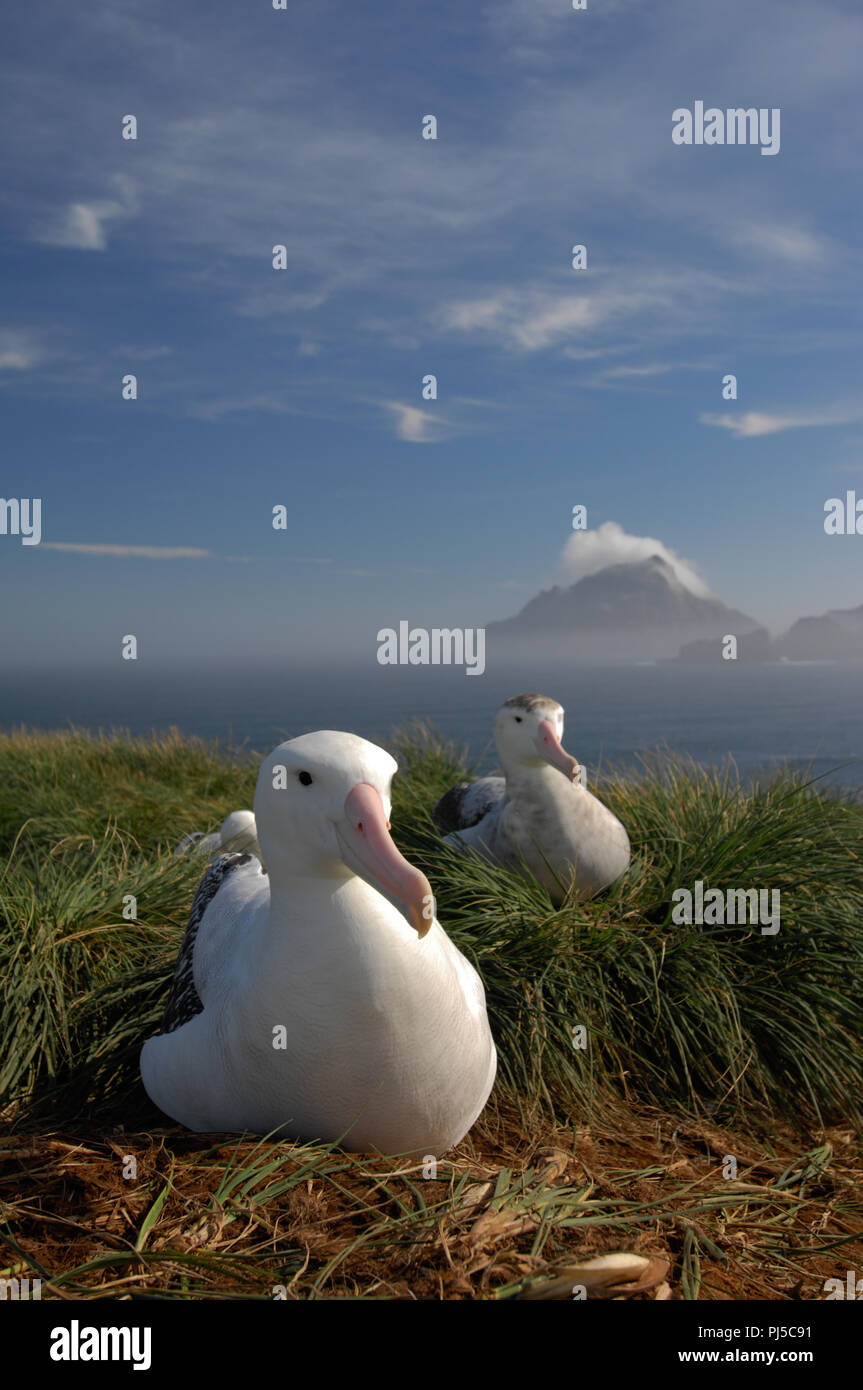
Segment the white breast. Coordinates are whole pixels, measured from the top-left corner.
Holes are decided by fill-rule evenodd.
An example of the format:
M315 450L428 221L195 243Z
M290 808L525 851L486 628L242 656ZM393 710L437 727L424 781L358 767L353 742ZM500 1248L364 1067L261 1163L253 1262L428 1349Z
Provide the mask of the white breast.
M629 865L630 845L625 827L599 800L578 783L571 783L553 769L544 769L508 781L506 798L476 825L445 837L450 844L459 842L513 872L522 872L524 865L543 884L555 905L561 904L567 885L574 881L577 899L590 898L619 878Z
M140 1066L148 1094L171 1116L195 1131L278 1130L302 1139L343 1140L350 1149L440 1154L461 1140L482 1109L493 1085L496 1063L481 980L436 922L422 941L384 898L355 876L329 890L312 880L271 914L268 881L259 874L255 884L244 874L234 885L229 879L203 915L195 957L195 975L204 1010L175 1032L151 1039L144 1047Z

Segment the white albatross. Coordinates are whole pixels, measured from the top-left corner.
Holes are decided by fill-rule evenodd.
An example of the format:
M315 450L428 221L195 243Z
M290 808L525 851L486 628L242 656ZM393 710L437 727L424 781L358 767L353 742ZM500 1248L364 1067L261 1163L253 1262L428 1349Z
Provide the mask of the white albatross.
M254 813L250 810L233 811L225 818L218 831L208 834L201 832L192 832L184 836L175 848L174 855L194 854L214 856L222 852L235 851L254 854L260 859L261 853L257 838L257 831Z
M589 898L611 884L629 867L630 845L625 827L587 788L583 768L562 747L564 710L557 702L538 694L522 694L508 699L497 711L494 730L504 777L490 777L456 785L437 803L432 816L446 843L466 848L517 873L525 867L543 884L555 905L560 905L571 882L577 899Z
M439 1156L461 1140L482 1111L495 1079L496 1059L481 980L438 923L428 879L402 857L388 833L395 760L380 748L350 733L324 731L305 735L279 745L261 767L253 806L268 874L250 855L224 855L208 868L195 896L161 1033L145 1042L139 1063L147 1094L165 1113L192 1130L256 1132L343 1143L350 1150Z

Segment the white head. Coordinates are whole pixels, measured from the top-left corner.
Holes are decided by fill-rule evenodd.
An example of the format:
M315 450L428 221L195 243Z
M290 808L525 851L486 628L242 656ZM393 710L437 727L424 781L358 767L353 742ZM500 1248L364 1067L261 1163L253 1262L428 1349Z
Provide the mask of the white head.
M241 810L230 813L223 822L219 831L220 847L234 851L257 850L256 823L254 813L249 810Z
M278 746L264 762L259 773L254 802L259 841L269 873L331 878L356 874L396 904L421 937L426 934L433 920L431 888L426 877L403 858L389 835L392 778L398 765L383 749L351 733L322 731L299 736Z
M576 759L567 753L562 746L564 711L561 705L547 697L536 694L523 694L509 698L497 711L494 727L497 748L505 771L541 767L546 763L558 769L570 780L576 780L580 770Z

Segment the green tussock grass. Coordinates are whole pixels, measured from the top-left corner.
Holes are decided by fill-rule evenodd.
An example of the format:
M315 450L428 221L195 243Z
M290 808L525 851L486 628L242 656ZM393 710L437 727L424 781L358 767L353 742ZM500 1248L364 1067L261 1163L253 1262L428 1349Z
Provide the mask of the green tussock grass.
M620 882L593 902L554 908L540 886L443 845L429 818L438 795L471 771L461 751L417 727L393 739L401 770L394 786L393 834L402 851L430 876L442 924L483 975L501 1065L496 1095L526 1116L541 1113L575 1127L610 1105L637 1102L713 1118L782 1114L804 1123L859 1119L863 1092L863 1051L859 1037L863 943L863 811L849 799L782 773L745 790L730 768L706 771L668 754L648 762L639 777L609 778L600 794L629 829L634 863ZM149 1117L137 1077L139 1045L158 1027L201 862L173 857L172 847L185 830L213 828L228 811L251 803L257 764L176 735L148 739L22 734L0 737L0 969L4 983L0 1106L16 1122L120 1116L127 1125ZM780 888L783 921L778 935L762 935L757 926L676 926L671 922L672 892L701 879L708 888ZM573 1026L586 1028L587 1050L573 1047ZM128 894L137 900L137 921L122 917Z
M49 735L23 730L0 735L0 853L9 851L25 822L33 825L28 837L41 849L69 836L86 835L101 841L107 824L114 823L144 851L156 851L166 843L175 844L185 832L217 825L228 810L251 807L257 769L252 759L173 731L152 739L105 734L93 736L83 731Z
M396 753L411 774L394 815L394 831L405 853L426 870L437 893L440 920L485 978L505 1085L514 1097L537 1101L561 1115L590 1115L608 1094L663 1106L678 1105L716 1117L759 1111L813 1117L859 1117L863 1053L859 1026L863 994L863 810L852 797L820 789L798 774L780 771L746 789L731 765L710 770L666 752L644 759L640 776L609 776L598 792L627 828L633 847L633 864L618 884L593 902L553 908L539 885L442 845L428 814L437 796L460 777L472 775L463 754L415 727L396 738ZM758 925L674 925L673 890L696 885L723 890L754 887L781 891L781 926L777 935L762 934ZM572 1047L572 1025L588 1026L587 1053Z

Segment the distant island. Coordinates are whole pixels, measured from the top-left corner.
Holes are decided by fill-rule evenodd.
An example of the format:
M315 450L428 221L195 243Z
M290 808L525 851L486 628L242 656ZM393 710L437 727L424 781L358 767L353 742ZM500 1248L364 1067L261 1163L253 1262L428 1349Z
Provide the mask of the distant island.
M831 611L820 616L808 616L798 619L786 633L774 639L764 627L739 636L737 646L737 659L746 662L809 661L838 661L863 660L863 605L855 609ZM683 645L673 661L689 664L711 663L724 660L721 641L714 638L693 641Z
M723 660L724 639L731 635L737 639L736 660L748 663L791 661L863 659L863 606L799 618L785 634L773 638L762 623L716 599L693 593L664 558L655 554L644 561L611 565L568 586L542 590L512 617L485 625L489 654L496 657L567 658L576 654L587 661L654 661L704 665Z

